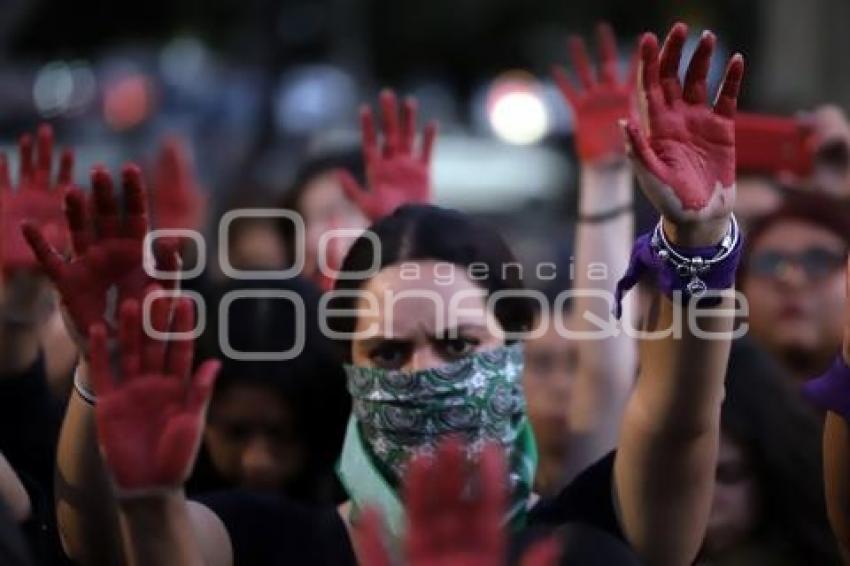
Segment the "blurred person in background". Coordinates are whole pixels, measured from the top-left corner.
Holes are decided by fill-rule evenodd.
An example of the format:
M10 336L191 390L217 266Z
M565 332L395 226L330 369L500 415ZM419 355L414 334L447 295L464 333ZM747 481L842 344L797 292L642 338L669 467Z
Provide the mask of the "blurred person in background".
M325 156L305 163L283 203L283 208L297 212L304 222L304 242L298 242L292 222L284 220L280 225L290 252L290 261L294 261L299 251L305 256L302 273L326 291L334 286L334 275L352 243L373 221L390 213L402 204L414 202L429 202L431 195L431 158L437 132L437 123L432 121L424 126L421 139L417 145L417 125L418 103L414 97L407 97L400 104L395 92L385 88L380 95L382 123L380 128L386 141L378 147L378 130L371 109L367 104L360 107L360 120L362 140L359 159L353 152ZM295 250L296 245L303 246L303 250ZM339 231L336 237L328 232Z
M544 496L557 493L566 481L568 460L571 443L569 409L570 401L575 385L579 349L576 343L564 339L553 317L562 317L558 321L563 328L571 328L571 320L569 307L558 312L553 308L544 322L537 308L532 328L539 329L545 322L545 331L539 336L529 338L525 343L525 360L523 382L528 410L528 417L534 432L539 454L538 470L535 479L535 489Z
M737 192L735 213L745 231L758 218L770 214L779 208L789 187L801 189L800 193L825 194L841 200L850 199L850 125L844 112L835 105L823 105L811 111L800 112L793 118L779 116L751 114L738 125L739 144L747 143L747 153L750 157L738 162ZM765 156L781 150L776 162L768 163ZM746 159L753 159L759 164L749 163ZM801 169L792 172L784 167ZM766 150L764 144L774 147ZM793 134L788 128L796 128Z
M750 332L757 342L780 362L789 375L798 380L806 379L825 370L841 342L842 334L845 278L844 263L850 241L850 211L847 204L831 196L808 192L788 194L781 208L757 221L751 226L739 279L739 287L748 299Z
M226 321L211 312L212 320L201 350L223 361L210 407L202 446L197 465L187 487L191 494L236 487L275 492L306 503L333 503L340 495L333 469L341 444L345 422L350 409L341 363L332 344L320 331L318 325L318 291L307 281L297 278L283 281L239 281L226 284L210 304L218 306L230 290L247 296L232 302L228 307ZM281 357L300 345L301 351L291 359L262 361L238 358L231 350L251 356ZM304 311L295 304L300 301Z
M617 445L622 414L637 373L637 351L634 339L623 332L606 335L592 320L609 320L617 279L627 268L634 229L633 174L625 153L625 143L619 122L636 113L636 54L632 54L627 72L620 74L618 51L613 29L602 23L597 29L599 66L594 72L583 40L575 35L568 42L577 82L572 81L559 66L553 70L565 102L571 107L576 121L575 145L579 161L579 213L576 221L574 298L559 303L557 293L569 291L561 286L548 294L548 313L537 312L535 326L544 332L526 341L525 384L529 415L540 447L540 466L535 486L545 495L555 494L574 477ZM625 298L626 318L630 317L632 296Z
M321 236L331 230L351 230L350 234L338 236L326 242L324 252L325 272L337 269L348 248L359 233L368 226L368 218L346 195L338 173L345 168L358 178L363 178L363 163L360 151L352 147L352 151L344 151L308 158L299 168L293 185L280 202L280 208L298 213L303 222L304 228L303 241L298 241L294 223L286 218L276 222L283 238L288 266L292 265L301 253L304 261L302 275L312 280L323 290L329 289L333 283L330 273L323 273L319 264L319 248Z
M813 130L815 139L814 167L810 178L801 180L790 179L791 184L803 186L811 190L819 191L844 200L850 199L850 124L844 111L836 105L829 104L818 107L812 111L801 113L801 120Z
M228 260L233 269L248 271L279 271L285 268L289 258L284 240L280 236L276 219L267 217L251 217L245 216L233 220L228 229Z
M839 564L836 546L830 532L823 497L823 478L820 460L820 419L800 397L797 389L776 362L746 337L735 341L732 348L726 378L726 390L721 412L721 438L712 507L705 540L697 564L729 566L746 565L772 565Z

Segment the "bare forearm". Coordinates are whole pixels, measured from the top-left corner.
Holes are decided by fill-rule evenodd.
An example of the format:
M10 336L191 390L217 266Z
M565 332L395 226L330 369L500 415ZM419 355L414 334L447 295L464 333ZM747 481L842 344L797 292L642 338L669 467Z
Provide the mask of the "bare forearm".
M655 304L650 307L643 329L654 332L663 331L668 335L642 338L639 342L641 369L630 405L640 414L641 422L651 427L653 434L678 437L691 437L715 430L718 423L720 406L723 396L723 386L734 323L735 302L727 296L716 306L695 311L693 307L682 308L674 316L675 307L669 298L655 295Z
M828 411L825 425L823 443L825 492L828 517L833 531L839 543L846 563L850 557L850 427L845 419L834 413Z
M635 392L626 409L621 442L615 467L616 486L623 525L629 539L648 564L683 564L691 562L699 549L705 530L710 509L719 439L721 406L725 373L734 319L732 299L724 299L713 311L727 315L715 318L698 319L696 329L717 334L716 340L699 336L688 322L687 310L682 308L681 338L643 339L640 344L641 370ZM648 318L648 330L670 329L674 321L674 306L668 298L659 298Z
M626 212L599 223L578 222L576 230L576 269L574 315L576 329L589 335L599 333L598 337L580 340L577 379L570 415L572 424L578 431L595 430L603 422L620 421L612 413L620 414L635 377L636 351L634 340L625 333L602 335L593 319L611 321L611 308L617 280L626 271L634 229L634 216L632 212ZM605 167L582 167L580 213L586 217L618 209L631 204L633 197L632 175L625 161L617 165ZM616 436L617 427L608 435L612 441ZM631 303L631 296L626 296L624 303ZM632 310L627 307L626 318Z
M122 553L117 508L110 483L101 459L96 439L93 407L83 400L74 392L71 396L60 436L58 451L56 487L57 518L64 548L71 558L83 565L116 565L126 563ZM87 370L83 367L83 380Z
M587 337L578 341L578 367L568 409L570 426L570 453L566 468L569 477L574 476L617 444L623 410L634 381L636 370L636 347L634 339L624 332L616 333L611 312L617 279L626 271L634 229L634 214L629 209L633 200L633 181L629 165L624 160L604 167L587 165L582 167L579 206L580 216L586 218L617 211L617 215L600 222L578 222L576 228L576 277L574 282L575 294L572 316L575 330ZM628 321L632 313L630 295L624 299L624 320ZM611 332L601 331L606 325ZM607 321L598 325L594 320Z
M129 564L136 566L155 564L162 566L184 566L203 565L204 561L197 542L185 497L182 491L172 491L164 494L140 498L122 499L119 505L121 526L125 550Z

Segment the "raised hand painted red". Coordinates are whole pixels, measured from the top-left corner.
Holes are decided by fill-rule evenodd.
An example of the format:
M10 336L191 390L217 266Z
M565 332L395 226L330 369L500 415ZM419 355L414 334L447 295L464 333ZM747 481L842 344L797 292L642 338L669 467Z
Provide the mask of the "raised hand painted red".
M123 170L124 209L123 219L113 192L112 179L106 170L99 167L92 172L93 202L87 203L83 193L77 189L70 190L66 199L66 216L71 235L74 257L67 262L48 241L40 227L32 223L24 223L24 234L36 257L59 292L64 307L80 337L85 337L93 324L103 322L109 327L114 325L115 313L111 311L128 298L142 298L145 287L153 281L144 271L142 263L143 239L148 230L145 196L140 170L135 165L127 165ZM158 268L165 270L176 270L180 262L173 245L163 245L156 248ZM93 218L89 219L89 209L93 209Z
M624 155L626 144L618 121L631 117L635 112L635 99L634 94L636 85L637 55L633 56L624 81L619 78L616 40L612 29L607 23L600 23L597 29L600 65L595 77L592 72L590 60L583 40L577 36L570 36L568 43L572 61L581 86L576 88L561 67L553 67L553 74L560 91L573 110L575 121L576 150L581 161L593 163Z
M24 134L19 140L19 176L17 190L12 186L6 154L0 154L0 245L0 258L6 272L24 269L36 269L39 265L34 255L26 243L21 231L21 222L28 221L40 227L46 239L58 250L66 251L69 243L69 236L63 214L63 201L72 184L73 172L73 152L67 148L61 155L58 175L55 184L51 179L54 136L52 128L46 124L42 124L37 131L34 156L32 135Z
M496 444L485 447L476 470L468 464L461 442L455 438L448 438L439 445L434 458L416 457L410 463L404 482L404 503L409 522L403 546L404 563L413 566L487 566L506 563L507 533L502 524L507 503L506 471L501 450ZM380 514L374 510L366 510L359 528L358 545L360 562L372 566L388 566L393 563L384 544ZM560 549L556 539L547 539L529 549L522 561L525 566L557 565ZM475 474L478 488L474 497L463 495L464 489L471 475Z
M637 173L648 196L668 219L684 222L729 215L734 198L735 159L734 117L744 68L743 56L735 54L728 63L724 80L713 108L707 105L708 96L706 78L716 38L710 31L703 33L689 65L683 86L677 75L683 46L687 35L687 25L677 22L669 32L660 55L657 38L649 32L641 38L640 51L642 62L642 93L645 103L646 134L633 119L625 126L629 144L637 160Z
M190 157L184 141L174 135L164 140L156 162L152 196L152 203L155 227L161 229L182 229L201 230L204 225L207 206L207 200L195 177Z
M399 113L397 97L393 91L386 90L381 93L380 100L383 122L383 145L379 147L372 111L369 107L364 105L360 112L363 150L367 176L368 190L362 188L349 172L343 170L339 172L339 178L347 196L373 221L390 214L404 203L428 203L431 198L430 173L430 160L437 129L436 122L429 122L422 135L421 148L416 149L416 126L417 104L414 98L406 98Z
M143 332L139 302L130 298L120 306L119 321L120 376L115 376L110 368L106 327L101 323L93 324L89 332L91 372L97 400L95 411L98 441L108 469L119 495L141 494L164 489L179 488L187 479L198 450L205 413L220 364L216 359L203 362L191 379L190 374L194 342L187 340L167 343L155 341ZM191 331L194 326L193 306L188 299L180 299L176 305L171 329L174 333ZM154 327L167 321L170 302L159 300L152 303Z

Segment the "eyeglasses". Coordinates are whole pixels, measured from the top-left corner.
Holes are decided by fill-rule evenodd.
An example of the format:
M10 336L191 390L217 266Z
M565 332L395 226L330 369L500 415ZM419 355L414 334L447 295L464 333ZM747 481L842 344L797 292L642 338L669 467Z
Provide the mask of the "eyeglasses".
M799 253L794 254L775 251L765 251L754 254L749 260L749 273L755 276L778 279L786 273L789 266L794 266L801 270L809 281L820 281L842 269L845 265L846 258L845 254L822 248L810 248Z

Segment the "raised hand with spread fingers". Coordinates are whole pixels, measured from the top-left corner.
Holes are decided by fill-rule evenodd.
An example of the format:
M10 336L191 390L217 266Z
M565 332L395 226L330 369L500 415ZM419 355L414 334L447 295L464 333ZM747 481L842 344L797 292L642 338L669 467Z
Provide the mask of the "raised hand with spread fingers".
M383 123L383 143L379 145L372 110L364 104L360 112L363 153L365 162L368 188L363 189L348 171L339 171L339 178L347 196L373 221L390 214L401 205L409 203L428 203L431 199L430 167L432 150L437 130L436 122L430 122L422 133L420 147L416 147L417 133L416 129L417 101L412 98L406 98L399 113L397 97L393 91L387 89L381 93L380 100Z
M640 41L641 71L641 95L643 127L633 120L628 121L625 128L638 180L646 194L663 216L665 230L675 243L690 247L716 245L726 231L735 197L735 151L734 118L745 62L740 54L736 54L728 61L724 79L713 107L708 104L707 74L717 37L709 31L703 32L687 70L683 85L678 78L678 70L687 32L686 24L678 23L670 30L660 54L657 38L652 34L645 34Z
M34 149L33 138L29 133L21 136L19 143L19 171L17 188L14 188L10 178L8 162L5 154L0 154L0 261L6 274L21 270L35 270L40 266L21 233L21 223L27 221L39 226L45 238L53 247L62 252L67 251L69 239L63 216L63 203L66 193L72 186L74 156L70 149L62 151L57 179L52 181L54 133L48 124L42 124L38 129Z
M616 39L612 28L606 23L600 23L597 30L600 65L594 77L590 61L584 41L579 36L570 36L568 45L573 65L581 86L575 87L564 70L557 66L553 67L553 73L557 86L574 113L576 152L583 163L598 163L624 158L625 144L619 121L633 116L636 111L635 97L637 57L633 56L625 77L621 80L618 68L618 57Z
M216 360L205 361L191 377L194 341L183 339L166 342L149 336L143 328L139 301L129 298L120 307L118 337L120 361L118 374L110 367L106 326L101 322L94 323L89 330L90 356L90 370L98 400L95 411L99 444L119 498L153 494L169 490L180 490L188 477L199 446L205 413L220 363ZM191 332L194 327L194 313L192 303L186 298L177 300L170 331L177 333ZM151 304L151 326L159 332L168 331L171 300L159 299Z
M420 455L411 459L404 482L404 499L408 522L407 531L402 545L403 563L410 566L489 566L507 563L507 532L503 522L507 501L506 471L502 451L497 445L485 446L478 463L469 463L462 443L456 438L447 438L439 444L434 457ZM389 566L394 563L384 543L384 534L380 513L373 509L367 509L358 528L356 540L360 562L372 566ZM525 566L545 566L557 564L560 550L557 539L549 538L537 543L526 552L521 563ZM466 489L471 483L475 486L472 490Z
M89 328L95 323L104 322L108 328L114 328L116 307L129 297L141 300L144 290L152 281L142 266L143 240L148 231L146 197L139 168L133 165L126 165L122 172L124 212L123 218L115 195L111 175L102 167L95 168L92 173L93 198L89 203L79 189L70 190L66 199L66 215L71 234L74 256L69 262L50 244L42 228L32 223L26 223L23 228L25 237L46 273L57 289L67 314L73 327L68 330L79 339L88 335ZM154 248L159 269L175 271L179 264L175 245L163 244ZM89 209L93 210L93 218L89 218Z

